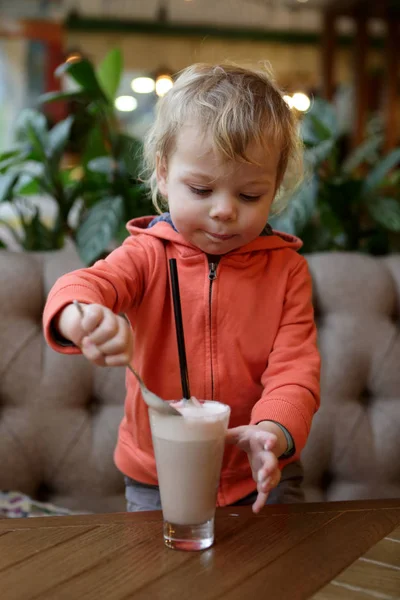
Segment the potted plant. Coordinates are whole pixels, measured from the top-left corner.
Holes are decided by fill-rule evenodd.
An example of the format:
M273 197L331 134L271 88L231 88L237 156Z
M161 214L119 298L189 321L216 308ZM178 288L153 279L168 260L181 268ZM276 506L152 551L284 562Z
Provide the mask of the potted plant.
M382 135L373 132L364 143L347 156L343 156L341 135L334 109L328 102L316 98L310 111L305 115L300 127L305 147L305 162L307 175L290 200L286 209L272 218L271 223L276 228L300 236L304 243L302 252L307 253L318 251L357 251L375 254L386 254L391 251L400 249L400 147L383 156L382 147Z
M7 221L2 221L3 226L8 228L18 245L25 250L53 250L62 248L67 237L73 240L84 263L90 264L103 255L114 240L120 241L125 235L125 223L130 218L151 212L151 202L139 179L142 143L121 131L114 109L114 101L119 85L123 67L120 50L112 50L96 70L87 58L61 64L57 71L58 76L66 74L75 81L77 89L73 91L48 93L38 99L41 104L58 101L74 101L79 107L79 155L72 165L65 164L65 155L76 135L74 117L70 116L50 128L44 115L38 110L24 110L16 125L15 146L0 156L0 202L9 202L19 221L18 227ZM37 195L46 195L55 205L56 217L50 223L44 216L40 204L36 201Z

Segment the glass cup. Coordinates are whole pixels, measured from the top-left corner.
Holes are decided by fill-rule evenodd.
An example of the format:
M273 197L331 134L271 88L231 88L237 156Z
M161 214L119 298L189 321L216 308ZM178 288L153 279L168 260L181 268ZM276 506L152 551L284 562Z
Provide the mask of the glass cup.
M226 434L230 413L230 407L216 401L205 401L199 406L186 406L180 408L183 418L161 413L149 408L150 420L164 522L163 527L165 544L170 548L190 551L207 549L214 543L214 520L217 492L220 476Z

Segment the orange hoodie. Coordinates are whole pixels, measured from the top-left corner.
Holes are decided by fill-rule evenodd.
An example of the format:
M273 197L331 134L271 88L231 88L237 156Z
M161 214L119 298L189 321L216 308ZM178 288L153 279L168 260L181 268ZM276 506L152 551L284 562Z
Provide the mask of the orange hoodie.
M320 359L316 344L316 330L313 318L311 281L306 260L296 252L302 243L296 238L283 233L262 237L221 257L218 264L210 266L207 255L188 242L165 221L146 229L153 217L144 217L128 222L130 237L104 260L100 260L92 267L75 271L60 278L50 292L43 316L45 336L50 346L63 353L79 353L79 348L60 345L52 335L51 321L61 309L75 299L85 303L101 303L117 313L125 313L133 326L135 334L134 365L151 391L168 400L182 398L172 298L170 293L168 259L177 259L191 394L200 399L216 399L231 406L230 427L269 420L282 424L292 435L296 449L295 455L280 462L281 466L298 459L308 437L312 418L319 405L319 381ZM158 484L147 409L134 376L126 371L125 415L120 425L115 457L116 466L128 476L144 483ZM255 486L246 454L234 446L226 446L218 495L218 506L230 504L254 491Z

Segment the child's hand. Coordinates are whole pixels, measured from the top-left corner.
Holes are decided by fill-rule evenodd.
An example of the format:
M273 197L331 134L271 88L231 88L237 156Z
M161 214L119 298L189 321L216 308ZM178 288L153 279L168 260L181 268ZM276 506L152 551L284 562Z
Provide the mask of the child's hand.
M248 454L248 458L251 466L253 478L257 484L258 497L252 507L254 513L260 512L267 500L269 492L279 484L281 476L277 458L273 451L277 444L277 437L275 434L265 431L256 425L249 425L229 429L226 437L226 441L237 445Z
M81 305L85 316L80 315L75 305L69 305L62 311L58 320L58 328L61 334L81 348L82 352L91 362L101 366L124 366L132 359L133 349L133 335L130 325L124 318L113 313L110 309L98 304Z

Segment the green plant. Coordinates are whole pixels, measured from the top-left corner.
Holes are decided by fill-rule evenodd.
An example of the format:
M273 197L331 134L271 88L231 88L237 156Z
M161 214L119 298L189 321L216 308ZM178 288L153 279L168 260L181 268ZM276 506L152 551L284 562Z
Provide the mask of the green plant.
M27 110L22 112L16 126L16 143L14 147L0 156L0 202L10 202L20 223L20 228L15 227L6 220L0 220L1 224L8 228L19 245L26 250L47 250L60 248L64 245L65 225L64 221L76 199L78 191L76 183L66 184L64 174L60 167L61 160L69 135L72 123L71 117L63 121L49 131L45 116L35 111ZM51 196L57 204L58 210L53 224L46 224L41 218L40 208L28 198L33 194L43 194Z
M63 63L56 71L59 76L66 74L75 82L77 89L71 92L51 92L38 99L41 104L58 101L73 101L78 108L74 117L70 116L50 129L44 115L38 110L25 110L16 126L16 144L10 151L0 156L0 202L10 202L17 215L20 227L15 227L8 222L2 221L22 247L27 250L51 250L63 247L66 236L73 239L84 262L89 265L105 253L113 240L121 240L126 235L125 224L128 219L152 212L152 204L139 179L142 146L140 142L121 131L114 110L114 101L119 85L123 67L120 50L112 50L97 69L86 59ZM50 223L46 222L33 195L47 195L56 204L56 218ZM71 167L64 166L63 158L77 135L77 122L80 148L77 164Z
M342 144L337 120L333 107L323 100L316 99L310 111L305 115L300 127L305 147L305 162L308 175L291 198L287 207L282 213L272 217L271 223L275 228L300 236L304 243L303 253L332 250L359 251L375 254L385 254L395 249L399 249L400 217L399 165L400 161L400 147L382 157L382 136L378 133L371 134L365 142L347 156L343 157Z

